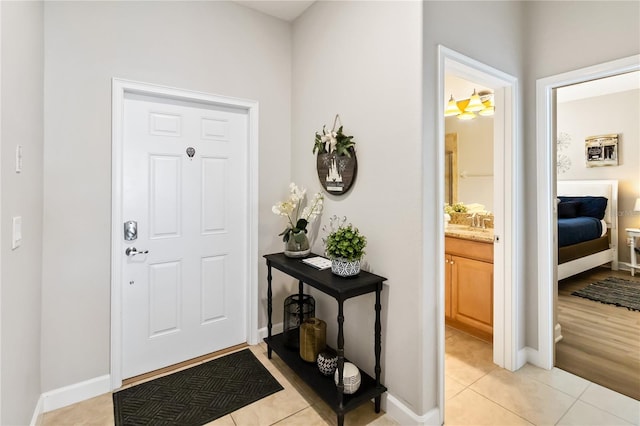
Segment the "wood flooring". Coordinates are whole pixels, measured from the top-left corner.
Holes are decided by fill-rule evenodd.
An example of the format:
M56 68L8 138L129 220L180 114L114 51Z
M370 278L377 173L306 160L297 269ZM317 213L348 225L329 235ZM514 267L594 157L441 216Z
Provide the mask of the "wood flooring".
M640 312L597 302L571 295L573 291L583 288L595 281L614 276L636 281L640 289L640 276L631 277L628 271L612 271L606 268L596 268L558 282L558 320L562 328L563 339L556 344L556 367L569 372L640 401Z

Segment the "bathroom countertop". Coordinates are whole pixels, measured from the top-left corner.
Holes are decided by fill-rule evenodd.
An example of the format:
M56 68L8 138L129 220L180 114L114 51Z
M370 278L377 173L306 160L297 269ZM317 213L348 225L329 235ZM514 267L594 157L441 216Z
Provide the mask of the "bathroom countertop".
M481 242L489 243L493 243L494 239L494 232L493 228L488 228L484 229L480 228L472 228L466 225L461 225L449 224L445 229L445 236L470 240Z

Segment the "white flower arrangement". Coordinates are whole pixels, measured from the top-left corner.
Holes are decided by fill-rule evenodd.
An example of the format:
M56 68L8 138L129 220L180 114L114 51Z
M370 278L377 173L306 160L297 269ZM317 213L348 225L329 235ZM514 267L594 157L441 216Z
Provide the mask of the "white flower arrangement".
M276 203L272 208L272 212L277 215L286 217L288 221L288 227L278 236L283 236L283 241L287 242L292 234L294 235L302 232L307 233L307 225L312 222L322 213L324 200L324 196L319 192L314 195L309 205L301 209L306 195L306 189L298 187L294 182L289 185L290 194L289 198L284 201Z

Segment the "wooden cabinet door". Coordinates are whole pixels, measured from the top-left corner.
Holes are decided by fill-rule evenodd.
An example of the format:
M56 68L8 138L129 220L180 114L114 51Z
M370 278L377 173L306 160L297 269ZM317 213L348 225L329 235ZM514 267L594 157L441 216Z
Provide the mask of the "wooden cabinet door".
M451 317L456 321L471 326L488 333L492 333L493 315L493 264L456 256L451 256Z

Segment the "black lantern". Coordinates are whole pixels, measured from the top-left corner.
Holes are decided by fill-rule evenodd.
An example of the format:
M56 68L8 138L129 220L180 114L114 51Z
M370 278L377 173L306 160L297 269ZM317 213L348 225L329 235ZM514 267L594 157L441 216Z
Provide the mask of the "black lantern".
M300 324L305 320L315 316L315 301L312 296L305 294L295 294L286 298L284 302L283 327L283 333L284 345L291 349L299 349L299 332Z

